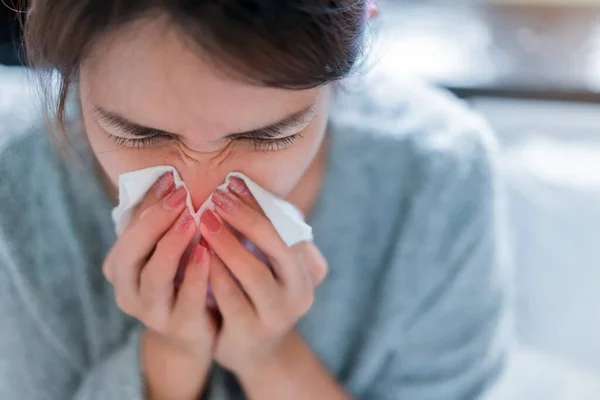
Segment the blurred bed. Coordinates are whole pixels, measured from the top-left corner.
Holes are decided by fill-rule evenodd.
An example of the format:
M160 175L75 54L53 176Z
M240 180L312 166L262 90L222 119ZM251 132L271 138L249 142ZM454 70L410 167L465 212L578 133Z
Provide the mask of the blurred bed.
M501 166L507 184L510 221L515 256L516 300L516 328L520 344L514 353L504 387L493 399L530 399L565 400L600 399L600 134L600 105L536 101L521 101L502 99L477 98L471 100L472 107L487 117L494 128L502 146Z

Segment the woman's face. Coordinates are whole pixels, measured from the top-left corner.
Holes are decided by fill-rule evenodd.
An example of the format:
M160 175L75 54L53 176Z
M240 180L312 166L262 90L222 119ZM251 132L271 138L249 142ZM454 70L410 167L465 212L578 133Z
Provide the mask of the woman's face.
M200 52L181 41L181 36L158 21L137 22L126 29L103 38L95 44L93 53L81 68L80 91L83 119L86 133L94 153L112 183L116 185L119 174L158 165L172 165L177 169L191 192L195 208L199 206L231 171L243 172L269 191L284 197L293 189L305 172L321 146L326 126L331 90L328 86L308 90L294 91L253 86L223 75L217 67L203 61Z

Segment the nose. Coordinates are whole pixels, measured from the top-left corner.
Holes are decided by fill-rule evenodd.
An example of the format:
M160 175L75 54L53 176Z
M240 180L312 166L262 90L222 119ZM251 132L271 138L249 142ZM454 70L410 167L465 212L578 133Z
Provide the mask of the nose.
M225 180L227 174L225 173L210 172L203 169L190 169L180 172L181 176L187 187L190 193L193 206L196 212L200 207L209 197L216 187L222 184Z

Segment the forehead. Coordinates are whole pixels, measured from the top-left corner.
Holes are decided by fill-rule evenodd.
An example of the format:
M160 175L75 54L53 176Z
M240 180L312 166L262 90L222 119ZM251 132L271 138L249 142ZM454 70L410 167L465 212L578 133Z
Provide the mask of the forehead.
M311 104L321 91L317 88L306 90L290 90L262 87L243 82L222 73L218 67L207 61L201 51L184 42L176 30L159 20L135 22L123 29L101 38L94 45L92 54L81 68L81 85L82 101L110 110L138 123L171 132L184 132L194 130L201 130L208 134L217 136L233 132L240 132L274 122Z

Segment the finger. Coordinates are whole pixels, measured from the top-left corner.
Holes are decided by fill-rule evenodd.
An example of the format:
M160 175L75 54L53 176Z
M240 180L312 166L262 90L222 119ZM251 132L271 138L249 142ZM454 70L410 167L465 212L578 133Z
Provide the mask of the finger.
M231 275L224 263L219 257L212 256L210 260L210 265L209 280L212 290L215 299L219 310L224 319L228 318L240 320L247 320L256 316L255 310L241 288Z
M289 268L293 265L292 253L288 247L278 234L270 220L246 204L222 191L216 190L213 195L212 198L219 216L253 243L271 259L275 274L286 285L298 278L294 268ZM230 264L224 259L226 266Z
M149 261L142 269L140 277L140 298L144 311L151 314L160 321L165 321L171 311L174 301L174 280L181 260L197 229L190 212L186 208L171 228L157 244L156 249Z
M241 244L229 230L225 227L209 209L201 217L201 225L200 230L202 235L226 266L239 281L243 288L258 309L270 298L270 294L279 289L271 270L253 254Z
M296 251L300 252L303 256L308 269L308 270L313 287L316 287L320 285L328 274L328 264L324 257L317 247L313 243L307 242L302 242L292 247Z
M143 212L141 216L130 224L119 238L111 250L109 257L112 261L107 268L106 274L114 278L116 273L123 273L137 275L139 271L128 270L127 266L141 266L148 258L152 252L156 244L173 223L183 210L185 206L185 200L187 196L187 191L183 187L173 192L160 202L155 204Z
M132 221L137 219L144 211L160 201L176 189L175 184L174 177L171 172L167 172L157 180L146 194L140 204L136 208L132 217Z
M140 204L136 208L131 219L133 221L137 220L142 212L149 208L157 203L173 191L175 187L174 177L172 173L168 172L163 175L157 180L146 194ZM113 283L112 269L108 268L108 264L104 264L103 271L105 276L109 282Z
M184 332L197 332L201 328L216 329L214 325L211 317L206 309L206 305L208 282L210 263L210 253L207 248L200 245L195 245L190 257L189 262L185 271L184 278L176 299L172 314L172 319L175 325Z
M256 200L243 180L237 177L230 177L229 179L228 188L232 193L244 203L251 207L251 208L264 215L262 208Z

